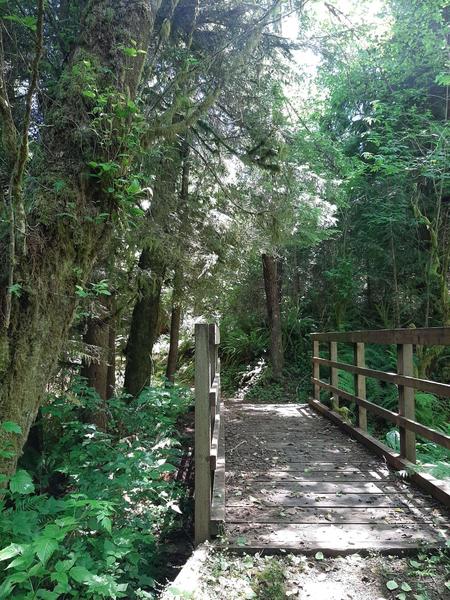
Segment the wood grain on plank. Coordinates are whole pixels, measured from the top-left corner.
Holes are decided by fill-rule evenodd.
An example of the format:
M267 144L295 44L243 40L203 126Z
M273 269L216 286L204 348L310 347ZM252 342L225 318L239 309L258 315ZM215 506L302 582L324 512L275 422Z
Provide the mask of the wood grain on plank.
M342 553L372 549L383 552L417 548L422 541L437 545L442 544L450 519L433 499L410 486L406 480L397 476L384 461L306 405L251 405L230 403L225 410L227 447L226 498L226 517L225 534L233 549L270 552L284 549L303 552L322 550L332 553Z

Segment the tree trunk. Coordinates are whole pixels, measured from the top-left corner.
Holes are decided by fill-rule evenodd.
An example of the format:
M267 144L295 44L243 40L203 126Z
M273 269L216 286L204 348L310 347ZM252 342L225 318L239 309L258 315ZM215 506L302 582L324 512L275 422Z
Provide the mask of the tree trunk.
M138 298L133 310L130 330L125 353L127 358L124 385L125 391L133 397L137 396L146 386L150 385L152 372L152 351L159 332L161 307L160 303L162 286L166 272L170 265L170 256L164 242L172 238L173 234L170 228L172 222L171 213L176 210L176 188L182 152L178 141L166 150L165 158L160 163L154 186L153 200L148 215L149 230L153 228L157 231L157 239L145 244L139 260Z
M95 128L92 102L81 93L88 84L96 89L113 90L116 102L135 97L145 58L144 53L131 57L120 51L120 47L128 47L133 39L137 48L146 50L150 41L158 0L98 0L88 4L79 45L75 47L56 87L50 108L44 119L42 151L34 153L31 171L38 181L31 191L34 195L28 204L24 243L17 246L17 253L0 267L0 285L3 289L3 296L0 300L0 390L0 421L13 421L21 425L22 435L0 433L0 447L8 444L12 457L0 459L0 472L9 474L15 471L17 461L36 415L60 353L67 339L77 302L76 287L85 285L99 249L105 247L110 236L111 222L99 215L110 215L117 210L117 202L108 190L112 181L94 174L88 162L120 161L122 144L130 125L129 119L117 123L104 146L92 132ZM1 311L11 291L5 284L12 272L17 291L12 298L10 314ZM0 251L1 256L9 256L8 248L2 247Z
M110 322L110 297L106 296L101 296L99 314L93 315L88 319L86 332L83 337L84 342L89 346L89 351L95 355L88 359L84 359L81 371L81 376L86 378L87 386L95 390L99 397L100 402L96 410L88 410L84 416L85 421L96 425L99 429L106 430L107 426L107 411L106 407L107 391L109 348Z
M166 373L166 377L169 382L173 384L177 368L179 339L182 311L182 305L183 283L184 279L182 259L180 257L175 266L174 273L172 297L172 305L170 331L170 342ZM179 198L178 211L180 215L180 227L178 233L181 241L190 235L188 234L189 226L189 188L190 166L190 149L187 138L185 136L180 149L182 160L181 183Z
M142 251L139 262L139 269L138 298L133 310L129 335L125 353L127 359L126 364L124 386L126 392L135 398L146 386L150 385L152 372L152 350L158 334L160 318L160 303L162 286L166 268L165 264L158 255L158 253L147 248Z
M177 369L179 337L180 331L182 307L181 297L182 291L182 282L183 278L182 274L181 267L177 266L174 277L172 296L172 304L170 330L170 341L166 372L166 378L170 383L174 384L175 374Z
M281 319L281 281L279 265L277 259L273 256L263 253L262 258L264 283L265 287L266 301L270 333L270 360L272 368L272 375L275 380L281 380L284 364L284 355L282 338Z
M106 399L108 400L114 396L116 384L116 323L117 317L116 313L117 309L117 305L115 295L112 295L110 304L111 308L109 324L108 354L107 384L106 385Z

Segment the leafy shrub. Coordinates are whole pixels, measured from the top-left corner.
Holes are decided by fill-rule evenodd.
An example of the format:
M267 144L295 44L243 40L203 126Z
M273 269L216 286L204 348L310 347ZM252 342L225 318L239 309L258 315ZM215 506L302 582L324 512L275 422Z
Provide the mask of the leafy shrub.
M31 476L21 469L10 480L1 500L0 599L10 598L56 600L60 598L83 598L87 600L106 598L138 598L154 585L154 579L160 567L160 546L163 538L176 524L185 491L171 477L180 453L179 442L175 434L175 423L191 402L189 392L179 388L147 388L137 399L127 403L125 398L114 398L109 405L111 431L101 432L92 425L80 421L79 416L96 401L95 394L80 383L68 394L54 399L44 410L44 426L57 434L46 461L48 472L43 481L46 485L56 473L63 477L64 487L62 497L56 498L46 493L36 494Z
M222 328L221 350L221 354L225 363L233 365L251 363L265 355L269 346L269 334L266 328L262 327L252 327L247 331L235 324L231 329Z
M386 444L396 452L400 452L400 434L398 430L396 429L392 429L386 433L385 440L386 438Z

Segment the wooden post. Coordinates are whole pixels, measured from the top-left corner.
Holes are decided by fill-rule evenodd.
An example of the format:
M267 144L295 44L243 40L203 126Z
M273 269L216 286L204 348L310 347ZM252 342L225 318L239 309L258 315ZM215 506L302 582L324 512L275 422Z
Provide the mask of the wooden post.
M210 381L212 385L215 377L216 371L216 358L215 335L215 324L209 324L209 359L210 377Z
M399 344L397 347L397 370L398 374L414 377L413 362L413 344ZM399 399L399 414L411 420L415 420L415 396L414 389L403 385L398 385ZM416 462L416 437L414 432L400 426L400 456L414 463Z
M211 432L209 391L210 387L209 331L209 325L204 323L195 324L195 544L198 545L208 539L210 534L211 488L210 455Z
M355 395L363 399L366 399L366 380L365 376L359 374L355 374L354 381ZM365 347L364 343L358 343L360 342L354 344L354 361L356 366L365 368ZM358 427L367 432L367 409L361 406L358 406L358 414L357 421Z
M331 341L329 344L329 355L331 361L337 362L338 356L337 342ZM337 387L339 386L339 382L338 369L334 367L331 367L331 380L330 382L332 386ZM333 410L339 409L339 395L333 391L332 400L332 406Z
M315 340L313 342L313 357L320 357L320 342ZM314 362L313 365L313 377L316 379L320 379L320 365ZM315 400L320 401L320 387L318 384L314 384L313 390L314 390L313 394Z

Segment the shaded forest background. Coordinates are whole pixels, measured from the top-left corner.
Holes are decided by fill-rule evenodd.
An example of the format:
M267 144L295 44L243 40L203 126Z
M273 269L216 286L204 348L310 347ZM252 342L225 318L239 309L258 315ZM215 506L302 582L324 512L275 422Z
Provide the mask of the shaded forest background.
M388 0L378 3L269 0L261 2L176 0L19 1L0 0L0 183L3 201L0 211L0 536L0 598L71 598L149 598L154 596L171 531L179 535L190 504L175 474L187 442L184 436L193 376L193 323L200 318L220 321L224 391L251 401L306 401L310 390L311 331L450 326L450 179L448 154L450 5L446 0ZM450 348L417 348L415 368L419 377L450 381ZM450 406L447 399L416 393L418 421L449 433ZM419 441L419 459L438 477L450 476L449 457L435 445ZM398 401L395 387L369 380L368 398L392 410ZM367 365L373 368L395 371L395 349L367 347ZM374 419L369 430L397 448L399 433ZM342 347L339 359L350 362L353 349ZM341 374L341 386L352 391L353 381Z

